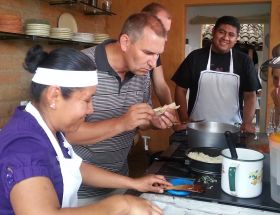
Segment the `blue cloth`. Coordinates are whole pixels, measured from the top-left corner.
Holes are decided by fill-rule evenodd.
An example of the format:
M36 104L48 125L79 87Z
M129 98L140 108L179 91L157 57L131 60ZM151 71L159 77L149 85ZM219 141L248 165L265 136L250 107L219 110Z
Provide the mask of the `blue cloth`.
M56 158L56 153L51 144L46 134L37 122L35 118L29 113L24 111L24 107L22 106L17 108L10 120L0 133L0 175L1 173L0 182L0 215L9 215L14 214L10 201L10 193L14 186L15 185L20 182L31 177L42 176L49 178L53 185L60 201L60 205L62 204L63 188L63 181L59 164ZM65 157L69 157L67 148L62 147L62 150Z
M180 185L184 185L193 184L194 182L195 181L190 179L184 178L173 178L175 179L170 179L169 182L174 186ZM186 196L190 194L191 193L187 191L173 190L169 190L166 192L172 195L182 196Z

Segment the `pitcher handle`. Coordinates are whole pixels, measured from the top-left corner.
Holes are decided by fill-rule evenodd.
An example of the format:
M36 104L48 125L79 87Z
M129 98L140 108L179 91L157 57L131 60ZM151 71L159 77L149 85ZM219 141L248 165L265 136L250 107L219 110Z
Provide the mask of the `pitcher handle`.
M237 195L236 192L236 172L238 168L239 165L237 164L233 164L229 167L228 171L229 183L229 188L231 193L236 196Z

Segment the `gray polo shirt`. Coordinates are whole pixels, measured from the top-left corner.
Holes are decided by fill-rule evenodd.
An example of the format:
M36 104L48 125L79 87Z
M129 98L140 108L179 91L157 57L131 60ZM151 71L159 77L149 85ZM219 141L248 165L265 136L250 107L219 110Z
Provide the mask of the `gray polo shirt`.
M98 71L98 83L96 93L93 97L94 113L88 116L86 120L92 122L118 117L126 113L129 107L135 104L144 102L151 103L150 94L150 76L148 72L146 76L137 76L130 72L127 73L123 82L118 75L109 64L105 50L105 44L116 42L117 41L108 40L103 43L93 47L83 50L95 63ZM124 132L103 141L90 145L78 146L80 145L74 145L74 151L86 161L113 172L124 175L128 175L128 170L127 157L132 145L135 134L135 129ZM104 189L94 188L86 186L82 186L78 193L80 198L85 198L103 195L112 191L112 189Z

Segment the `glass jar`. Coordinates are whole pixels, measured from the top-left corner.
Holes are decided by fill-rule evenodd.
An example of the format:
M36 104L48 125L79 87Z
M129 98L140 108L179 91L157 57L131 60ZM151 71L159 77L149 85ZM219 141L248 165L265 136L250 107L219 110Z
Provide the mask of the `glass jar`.
M98 1L96 0L90 0L91 2L92 7L93 6L97 6L98 5Z
M103 0L102 5L102 9L108 12L111 12L111 8L112 2L111 0Z

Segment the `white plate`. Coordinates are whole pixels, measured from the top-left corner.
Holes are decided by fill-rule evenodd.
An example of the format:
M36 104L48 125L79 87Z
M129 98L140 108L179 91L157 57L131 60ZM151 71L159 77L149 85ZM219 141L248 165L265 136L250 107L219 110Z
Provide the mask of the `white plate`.
M51 28L51 31L54 32L72 32L70 28Z
M76 36L94 36L94 34L93 33L89 33L80 32L73 34Z
M50 27L46 27L36 26L27 26L24 28L29 29L46 29L50 30Z
M69 13L64 13L60 15L58 22L58 27L61 28L67 28L71 29L71 31L75 33L78 32L77 22L76 21L74 17Z
M50 28L50 25L46 24L32 23L26 24L27 27L46 27Z
M72 37L72 34L56 34L52 33L49 35L56 37L56 36L61 37Z
M27 30L24 32L29 33L40 33L47 34L45 33L50 34L50 32L49 31L41 30Z
M52 36L51 34L50 38L60 39L71 40L71 37L55 36Z
M101 33L94 33L95 36L109 36L109 34Z
M73 41L82 42L90 43L94 43L94 40L90 40L82 39L72 38Z
M50 35L48 33L36 32L38 33L34 32L26 32L27 35L42 36L48 37Z

